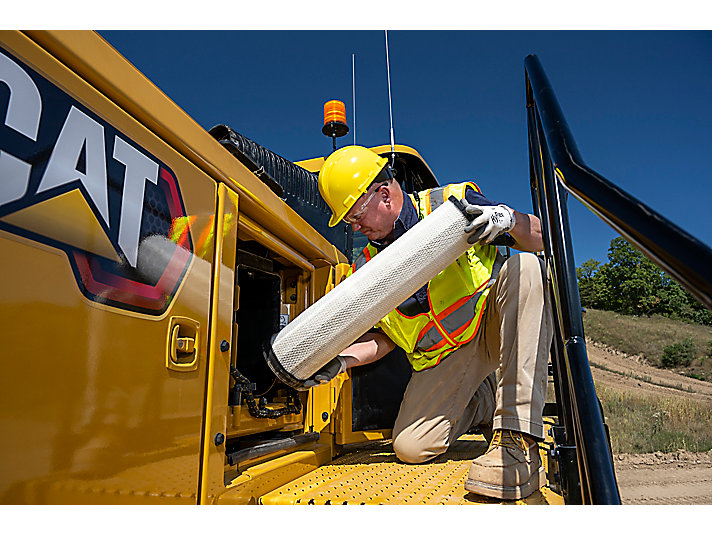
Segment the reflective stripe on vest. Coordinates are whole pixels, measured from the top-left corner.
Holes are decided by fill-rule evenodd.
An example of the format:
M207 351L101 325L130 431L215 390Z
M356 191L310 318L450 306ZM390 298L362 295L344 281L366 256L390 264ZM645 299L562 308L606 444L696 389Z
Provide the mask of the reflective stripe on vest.
M492 275L485 285L478 290L475 294L465 297L446 310L442 313L438 315L439 324L444 328L451 337L457 337L474 317L473 310L475 310L476 305L483 293L493 285L505 259L501 254L497 254L493 269ZM440 333L433 323L421 332L421 336L416 344L416 348L422 351L435 350L439 348L446 340Z
M444 203L444 192L446 188L442 187L443 188L438 188L430 190L428 194L430 201L431 212L437 208Z

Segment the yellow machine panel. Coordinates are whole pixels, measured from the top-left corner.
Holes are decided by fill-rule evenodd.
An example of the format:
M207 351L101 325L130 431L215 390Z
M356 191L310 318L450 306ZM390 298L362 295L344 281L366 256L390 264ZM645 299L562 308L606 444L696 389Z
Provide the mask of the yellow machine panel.
M204 228L192 224L177 238L175 223L190 218L206 220L215 212L216 184L65 66L26 41L21 48L32 68L10 50L3 54L28 75L23 81L36 84L39 97L54 104L52 116L44 105L41 128L61 130L43 174L30 172L25 196L4 200L1 215L0 318L7 336L0 389L0 402L3 407L0 502L59 503L84 502L197 502L208 341L213 242L196 251ZM148 210L130 210L130 172L142 163L156 178L142 183ZM114 145L114 155L127 165L122 207L114 203L114 162L102 159L105 144ZM84 167L63 179L66 165L61 158L71 157L77 138L83 143ZM130 228L155 236L139 243ZM133 263L131 273L116 267L119 259ZM103 138L89 137L88 131L104 132Z

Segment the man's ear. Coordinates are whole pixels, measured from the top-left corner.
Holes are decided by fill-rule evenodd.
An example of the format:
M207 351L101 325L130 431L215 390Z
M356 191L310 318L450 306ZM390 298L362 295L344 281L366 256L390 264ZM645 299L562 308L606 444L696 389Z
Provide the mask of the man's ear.
M383 187L382 186L379 192L380 195L384 204L389 207L391 206L393 197L392 198L392 193L391 189L392 184L388 184Z

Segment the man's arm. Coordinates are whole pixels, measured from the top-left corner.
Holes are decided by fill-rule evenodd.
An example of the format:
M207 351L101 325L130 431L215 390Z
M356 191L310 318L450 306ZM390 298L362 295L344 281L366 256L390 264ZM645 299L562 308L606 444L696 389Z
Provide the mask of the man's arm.
M388 337L384 334L379 332L368 332L362 336L350 346L342 351L340 355L345 359L348 368L354 367L367 364L377 360L383 357L395 348L395 343Z
M379 332L369 332L360 337L359 339L332 360L325 365L311 377L304 382L304 386L309 387L313 387L328 382L347 369L353 367L363 365L378 360L390 352L396 345L386 336Z
M513 210L515 217L515 225L509 232L512 237L515 241L515 245L511 248L525 252L538 252L543 250L543 241L540 221L539 218L531 214L525 214Z

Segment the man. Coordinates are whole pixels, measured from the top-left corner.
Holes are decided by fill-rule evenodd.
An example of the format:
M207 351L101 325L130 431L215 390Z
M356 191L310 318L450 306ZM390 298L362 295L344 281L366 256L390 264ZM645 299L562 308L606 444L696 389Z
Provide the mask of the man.
M405 350L414 372L404 394L393 431L393 447L400 461L419 464L440 455L461 435L474 426L491 424L494 432L488 452L472 461L465 487L470 492L505 499L524 498L540 488L545 479L536 442L543 440L542 412L545 399L548 355L552 336L552 323L541 260L531 254L514 254L506 263L494 245L508 233L519 251L535 252L543 249L540 222L535 216L516 212L507 206L487 200L472 181L405 196L386 159L361 146L346 146L328 157L319 174L319 190L332 211L331 227L343 219L370 241L351 267L354 272L453 195L460 201L463 211L474 219L463 227L473 246L465 253L312 377L313 383L322 383L351 367L367 364L387 355L397 344ZM500 373L495 406L495 385L490 375L499 367Z

